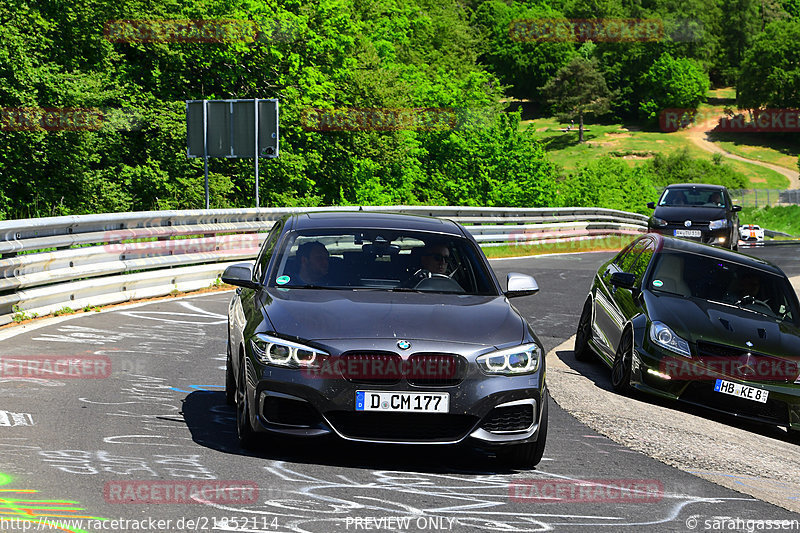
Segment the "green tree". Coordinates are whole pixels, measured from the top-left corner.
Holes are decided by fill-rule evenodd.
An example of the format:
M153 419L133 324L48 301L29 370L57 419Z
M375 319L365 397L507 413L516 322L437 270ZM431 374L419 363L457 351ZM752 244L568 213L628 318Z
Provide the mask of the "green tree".
M639 107L641 117L651 121L657 120L660 112L668 108L675 108L696 109L704 99L710 85L709 77L694 60L683 58L673 58L668 52L660 57L642 77L641 83L642 89L642 97Z
M740 71L740 66L745 52L750 45L753 39L763 28L763 22L760 10L761 6L761 0L721 0L722 9L725 15L725 21L721 28L721 34L722 54L720 59L723 81L728 82L733 82Z
M584 114L590 114L601 115L609 111L613 94L608 88L604 78L597 68L597 62L593 60L587 60L577 55L541 88L542 92L546 95L547 101L556 112L562 120L577 116L579 120L579 142L583 142Z
M489 0L478 4L472 18L472 23L481 33L483 39L482 52L479 60L505 84L509 86L508 93L518 98L532 99L538 103L544 103L538 89L575 55L574 43L538 41L535 36L528 31L530 22L540 19L561 19L563 15L545 4L534 6L529 6L515 1L509 2L502 0Z
M752 45L745 53L737 86L737 103L741 108L752 109L767 107L789 108L800 106L800 46L800 20L795 19L790 21L780 21L770 24L762 33L758 35Z

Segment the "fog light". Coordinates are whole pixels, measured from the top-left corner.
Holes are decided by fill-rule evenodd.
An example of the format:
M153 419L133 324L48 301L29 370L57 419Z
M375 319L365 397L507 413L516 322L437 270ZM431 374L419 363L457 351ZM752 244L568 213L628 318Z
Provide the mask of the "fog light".
M724 243L726 240L727 239L723 236L721 236L717 238L719 243Z
M652 369L647 370L648 374L649 374L653 375L661 379L668 380L672 379L670 378L672 377L668 375L657 371Z

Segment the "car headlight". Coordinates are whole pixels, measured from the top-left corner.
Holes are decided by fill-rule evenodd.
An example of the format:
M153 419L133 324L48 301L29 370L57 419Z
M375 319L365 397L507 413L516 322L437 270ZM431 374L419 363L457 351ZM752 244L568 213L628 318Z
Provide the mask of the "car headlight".
M308 346L263 334L256 334L251 340L252 351L261 363L291 368L316 367L329 355L325 352Z
M651 325L650 330L650 339L656 344L666 349L683 356L691 358L691 354L688 342L678 336L666 325L655 320Z
M476 358L477 365L487 374L514 375L530 374L536 372L539 367L541 354L539 348L536 344L531 343L484 354Z
M651 219L652 225L655 227L664 227L668 225L668 223L666 220L653 216Z
M728 227L728 223L727 219L721 219L717 220L714 220L710 221L709 225L709 229L712 230L720 229Z

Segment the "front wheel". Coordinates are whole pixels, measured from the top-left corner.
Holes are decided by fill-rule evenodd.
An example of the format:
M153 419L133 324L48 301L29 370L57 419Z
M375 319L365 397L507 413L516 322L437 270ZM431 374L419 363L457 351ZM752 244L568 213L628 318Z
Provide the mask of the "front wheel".
M531 443L518 444L505 447L498 452L498 456L502 461L510 466L521 468L532 468L539 464L543 456L546 443L548 424L548 396L545 394L543 408L539 424L539 430L537 440Z
M252 448L255 442L256 435L251 425L249 404L246 383L246 361L243 359L240 364L239 373L239 379L236 385L236 411L237 433L240 445L244 449Z
M592 303L591 299L587 299L580 317L576 334L574 346L574 356L577 361L587 361L592 359L592 353L588 343L591 336L591 326Z
M614 390L620 393L628 393L631 389L630 383L631 379L631 372L633 345L633 336L629 329L628 331L624 332L622 338L616 351L612 369L611 379Z
M230 343L228 341L226 362L225 387L225 395L226 403L232 406L236 404L236 383L232 366L232 360Z

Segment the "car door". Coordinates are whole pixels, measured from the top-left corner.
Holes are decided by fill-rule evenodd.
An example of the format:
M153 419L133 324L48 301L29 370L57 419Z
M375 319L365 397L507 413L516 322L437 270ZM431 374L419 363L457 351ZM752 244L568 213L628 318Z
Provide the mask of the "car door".
M617 272L624 272L637 274L636 266L643 251L651 250L643 264L647 264L654 248L653 238L643 237L618 254L598 275L595 297L595 327L598 337L598 344L602 349L603 355L608 361L612 361L624 327L628 320L635 304L631 290L613 286L610 281L613 274ZM637 275L637 283L641 284L641 275Z

